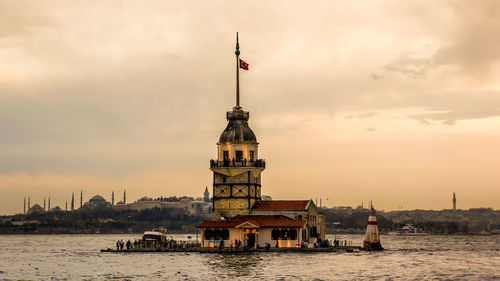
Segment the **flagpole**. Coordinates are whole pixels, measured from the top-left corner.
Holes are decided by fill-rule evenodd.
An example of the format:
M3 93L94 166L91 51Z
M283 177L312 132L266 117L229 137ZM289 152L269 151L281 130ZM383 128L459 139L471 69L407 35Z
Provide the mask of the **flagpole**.
M239 90L239 55L240 53L239 48L238 31L237 34L237 38L235 56L236 54L236 108L240 109Z

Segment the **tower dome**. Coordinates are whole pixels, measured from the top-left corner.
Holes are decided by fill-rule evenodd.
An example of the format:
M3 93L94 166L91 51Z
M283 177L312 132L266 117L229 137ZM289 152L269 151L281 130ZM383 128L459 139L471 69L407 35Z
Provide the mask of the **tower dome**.
M235 109L232 111L227 112L226 117L228 123L225 129L222 133L219 139L219 142L224 143L243 143L241 142L257 143L256 137L254 133L248 125L249 113L241 110L242 109Z

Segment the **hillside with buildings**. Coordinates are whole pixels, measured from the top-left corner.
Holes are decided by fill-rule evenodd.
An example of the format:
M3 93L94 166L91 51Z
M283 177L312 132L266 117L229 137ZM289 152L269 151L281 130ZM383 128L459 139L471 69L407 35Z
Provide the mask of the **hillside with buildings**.
M466 210L454 209L436 210L415 210L379 211L377 215L379 229L382 233L399 230L406 225L413 225L418 228L427 233L434 234L500 234L500 210L494 210L490 208L473 208ZM368 209L358 206L357 208L347 207L321 208L321 212L325 213L327 231L330 233L362 233L366 226L366 219L369 213Z
M198 231L197 226L204 220L209 219L213 217L211 198L206 188L203 198L195 198L186 196L178 197L173 196L156 198L145 197L130 203L126 203L126 193L123 199L115 204L113 195L111 202L107 201L101 195L96 195L86 202L81 198L79 207L74 207L74 197L70 204L68 210L57 207L50 208L50 204L36 204L32 206L27 203L25 213L0 217L0 234L17 234L32 233L36 234L53 233L140 233L155 226L162 226L167 228L170 233L194 233ZM419 228L429 234L500 234L500 210L494 210L490 208L474 208L466 210L457 209L433 210L413 210L379 211L377 216L379 229L384 233L397 230L409 224ZM317 210L325 216L326 232L330 234L339 233L363 233L365 228L369 210L362 205L354 208L349 206L328 208L321 207ZM270 196L262 196L271 201Z

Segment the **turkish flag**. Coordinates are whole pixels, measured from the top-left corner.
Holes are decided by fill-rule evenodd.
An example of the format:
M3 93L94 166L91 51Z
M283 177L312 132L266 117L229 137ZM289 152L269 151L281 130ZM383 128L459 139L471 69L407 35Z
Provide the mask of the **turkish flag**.
M240 68L245 69L243 70L248 70L249 64L240 59L239 62L240 60Z

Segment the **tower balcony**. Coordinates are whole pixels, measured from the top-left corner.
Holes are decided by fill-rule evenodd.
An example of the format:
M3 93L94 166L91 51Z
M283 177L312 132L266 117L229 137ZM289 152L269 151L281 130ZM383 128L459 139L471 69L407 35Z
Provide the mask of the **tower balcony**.
M234 111L230 111L226 112L226 119L228 120L241 119L248 120L249 118L249 112L241 110L232 110Z
M266 164L264 159L260 159L253 161L249 161L246 159L241 160L243 161L235 161L234 159L230 159L225 161L221 161L215 160L211 159L213 160L210 160L210 168L265 168Z

